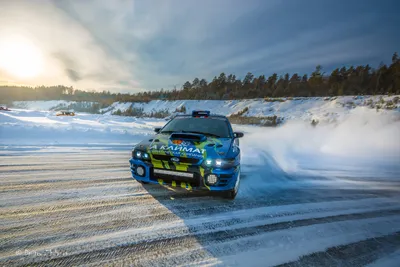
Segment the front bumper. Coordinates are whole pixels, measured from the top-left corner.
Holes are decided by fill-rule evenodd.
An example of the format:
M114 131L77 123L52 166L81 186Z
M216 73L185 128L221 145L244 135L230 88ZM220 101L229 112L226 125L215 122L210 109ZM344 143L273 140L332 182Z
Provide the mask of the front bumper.
M186 166L182 168L176 169L171 168L168 164L162 166L155 166L150 162L140 160L132 158L129 160L132 177L136 180L153 184L170 185L168 186L185 188L191 190L225 191L232 190L234 187L240 171L240 165L233 168L226 169L218 168L204 168L201 166ZM208 185L205 178L206 178L208 174L215 174L218 178L218 182L214 185ZM136 170L140 165L144 170L144 175L139 175ZM165 170L167 174L154 173L155 169L160 170ZM179 174L184 174L177 176L173 175L173 171ZM187 173L193 173L193 177L188 177ZM186 168L186 172L182 170Z

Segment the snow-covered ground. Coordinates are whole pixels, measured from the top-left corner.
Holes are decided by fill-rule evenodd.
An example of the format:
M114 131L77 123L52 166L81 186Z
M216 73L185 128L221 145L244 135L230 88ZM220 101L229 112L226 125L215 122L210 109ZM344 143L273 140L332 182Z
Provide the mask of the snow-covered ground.
M284 168L294 168L295 164L291 160L291 156L303 160L309 158L304 155L332 155L342 158L352 157L359 159L378 159L397 158L400 153L400 110L376 110L364 106L348 109L337 109L335 114L339 119L335 123L327 124L320 124L316 127L312 127L309 122L302 120L301 109L292 104L292 108L287 110L287 118L293 118L278 128L266 128L253 126L235 125L234 128L246 132L245 141L256 147L262 146L274 155L277 159L284 158L279 164ZM134 144L146 136L153 134L153 128L167 123L165 119L127 117L104 114L96 114L78 113L74 116L55 116L55 111L44 111L52 105L59 105L58 101L51 104L44 102L35 102L27 105L43 111L20 109L14 109L0 112L0 145L58 145L75 144L84 145L100 143L129 144ZM320 110L311 114L315 115L324 113L318 101L308 100L308 105L313 104L312 110ZM210 101L203 101L201 105L211 109L214 105L207 106ZM329 106L338 104L331 102L321 101ZM277 102L284 106L286 102Z
M251 148L251 140L243 139L242 179L239 194L233 202L198 192L187 193L184 189L173 190L156 185L143 185L134 181L130 177L128 161L130 148L116 150L113 145L100 147L31 147L9 147L0 152L0 201L0 266L36 265L49 266L230 266L273 266L287 263L291 266L363 266L367 264L374 266L395 266L400 248L400 195L399 168L392 170L397 176L397 180L387 181L387 172L375 172L367 181L356 171L365 168L361 163L349 170L347 165L324 165L323 170L335 169L336 175L314 174L295 171L285 171L261 145ZM322 168L317 161L314 167Z
M341 171L345 165L356 176L371 176L377 172L386 172L392 178L391 167L384 167L400 161L400 120L399 113L395 110L381 112L365 107L358 107L341 114L341 120L333 124L321 124L313 128L309 123L301 120L292 120L279 127L269 128L246 125L234 125L234 129L244 131L243 147L244 161L258 162L259 154L253 150L265 150L279 165L284 171L300 173L304 168L311 172L311 166L314 172L329 175L325 165L334 166L340 165ZM0 112L0 145L4 147L27 145L46 146L92 146L101 144L128 145L133 145L144 138L153 134L153 128L167 123L165 119L127 117L103 114L103 115L79 113L72 117L64 116L55 116L55 112L14 109L13 110Z
M77 113L76 116L56 116L56 112L48 111L39 111L31 110L13 109L12 111L0 113L0 141L1 145L36 144L50 145L59 144L63 145L70 144L120 143L134 143L140 140L144 136L152 133L154 127L165 123L165 120L149 118L145 120L131 117L125 117L109 115L98 115L81 113Z
M10 266L37 263L45 265L142 265L271 266L290 262L289 266L362 266L366 264L373 266L395 266L400 250L400 122L398 109L381 111L362 106L352 107L340 106L332 100L311 101L285 109L287 120L284 125L274 128L240 125L234 125L234 129L246 133L240 141L242 156L242 181L238 196L233 202L199 193L187 193L181 190L174 191L157 186L143 186L130 179L128 159L132 145L152 134L153 127L165 124L165 120L79 113L74 117L57 117L47 106L41 110L16 109L0 112L0 230L0 265ZM302 113L312 110L312 116L325 114L331 105L337 119L335 123L311 126ZM218 108L208 101L202 101L198 108ZM269 103L283 108L286 102ZM227 112L235 111L233 105ZM159 103L159 109L165 108Z

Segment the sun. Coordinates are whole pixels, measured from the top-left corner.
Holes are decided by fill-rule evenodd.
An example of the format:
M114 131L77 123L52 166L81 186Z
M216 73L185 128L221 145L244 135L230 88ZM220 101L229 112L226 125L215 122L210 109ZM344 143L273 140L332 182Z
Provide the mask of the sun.
M5 71L17 78L25 79L26 78L32 78L37 76L41 73L43 65L43 58L40 50L33 44L27 40L21 38L15 39L16 38L8 40L0 40L0 69Z

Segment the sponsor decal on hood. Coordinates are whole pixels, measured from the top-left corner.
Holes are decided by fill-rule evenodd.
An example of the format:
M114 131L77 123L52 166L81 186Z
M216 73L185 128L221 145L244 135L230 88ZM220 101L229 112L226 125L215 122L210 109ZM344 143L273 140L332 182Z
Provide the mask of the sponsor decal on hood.
M170 136L163 134L159 134L154 137L150 142L148 146L148 152L154 155L169 155L174 157L195 158L200 159L208 157L216 158L223 157L228 153L231 143L231 139L224 139L209 137L204 141L200 142L196 140L189 140L182 138L171 139Z
M205 149L201 149L194 147L190 147L179 145L172 145L168 146L164 145L152 145L150 148L151 151L154 152L158 150L166 151L170 151L172 152L176 151L190 153L196 153L201 154L205 153L206 150Z

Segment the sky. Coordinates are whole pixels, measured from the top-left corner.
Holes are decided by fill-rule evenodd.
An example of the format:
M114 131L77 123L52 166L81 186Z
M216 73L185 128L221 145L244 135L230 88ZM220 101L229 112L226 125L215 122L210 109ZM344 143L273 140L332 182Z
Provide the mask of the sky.
M109 90L113 92L136 92L146 90L180 88L184 82L196 78L205 78L209 81L222 72L234 74L243 78L248 71L256 75L264 74L268 76L275 72L281 75L285 73L311 73L319 63L326 72L344 65L369 64L376 68L381 62L390 63L392 54L396 51L400 52L400 1L395 0L227 0L65 0L0 0L0 84L50 85L61 84L85 90Z

